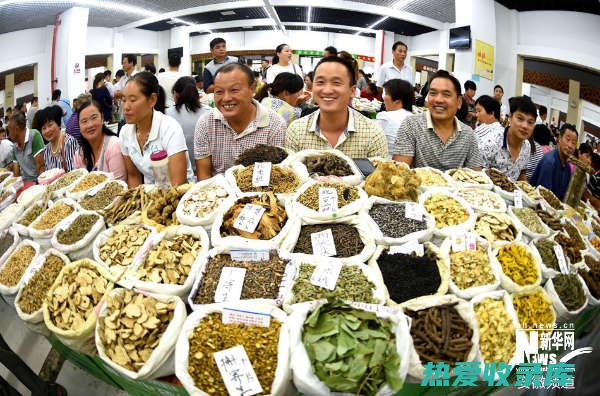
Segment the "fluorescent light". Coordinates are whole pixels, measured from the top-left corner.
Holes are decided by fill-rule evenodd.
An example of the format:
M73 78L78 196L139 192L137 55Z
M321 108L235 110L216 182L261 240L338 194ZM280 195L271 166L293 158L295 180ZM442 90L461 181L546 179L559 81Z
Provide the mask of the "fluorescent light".
M308 31L310 31L311 16L312 12L312 6L309 6L308 8L307 23Z
M237 14L234 12L236 11L230 10L226 11L220 11L221 15L226 16L233 15Z

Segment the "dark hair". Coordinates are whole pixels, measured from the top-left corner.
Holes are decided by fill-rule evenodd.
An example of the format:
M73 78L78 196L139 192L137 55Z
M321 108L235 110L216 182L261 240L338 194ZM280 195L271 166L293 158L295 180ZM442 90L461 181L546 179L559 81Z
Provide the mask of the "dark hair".
M295 93L303 89L304 84L303 80L299 75L292 73L284 72L277 75L274 80L271 84L265 84L257 95L256 99L260 101L268 96L269 90L272 96L277 96L285 91L289 93Z
M550 144L551 138L551 132L549 128L545 125L543 124L537 124L534 126L534 130L532 136L535 142L536 142L542 146L547 146Z
M476 83L471 80L467 80L466 82L465 80L464 87L465 91L471 89L476 91Z
M535 105L529 97L525 96L514 97L510 98L509 103L510 111L511 115L518 111L530 115L534 117L534 120L537 116L537 113Z
M582 154L588 154L591 156L593 152L593 150L590 144L586 142L582 142L584 143L581 143L575 152L575 156L578 157Z
M355 81L358 80L358 72L359 72L357 60L348 52L343 50L338 52L338 57L339 57L348 61L352 66L354 72L355 80Z
M52 101L60 99L62 93L60 89L55 89L52 94ZM8 108L7 111L12 109Z
M218 75L227 73L231 72L235 70L241 70L246 76L250 87L254 84L255 80L253 71L245 65L238 63L229 63L218 70L215 76L215 80Z
M123 77L125 75L125 71L122 69L120 69L116 72L115 77Z
M475 101L475 105L479 104L483 107L488 114L493 114L498 121L500 117L500 112L501 108L500 103L490 96L488 95L482 95Z
M93 153L91 146L85 137L82 134L80 141L83 157L84 162L88 171L92 171L96 162ZM102 112L100 104L98 102L91 100L93 101L87 101L81 104L79 108L78 113L79 113L86 108L92 106L96 108L102 118ZM106 136L118 136L104 124L102 124L102 133Z
M398 46L404 46L408 51L408 47L404 42L400 41L396 41L392 46L392 51L395 51Z
M447 79L451 81L456 91L457 96L461 96L462 95L460 82L453 76L447 71L442 69L443 70L439 70L432 75L427 85L427 92L429 92L431 84L432 83L434 79L439 78Z
M285 46L289 46L290 45L283 43L285 44L280 44L276 47L275 51L275 55L273 56L272 63L274 65L279 63L279 57L277 54L277 53L281 53Z
M33 96L31 100L32 103L38 101L38 97L37 96Z
M330 56L321 59L315 67L313 71L316 75L317 70L322 64L331 62L336 63L342 64L347 70L350 78L350 86L354 86L356 83L356 77L355 72L353 66L347 59L336 56Z
M572 124L566 123L560 128L559 132L559 136L562 137L565 133L567 129L573 131L578 137L578 133L576 127Z
M111 70L108 70L108 69L104 71L103 74L104 77L108 77L112 75L112 74Z
M158 72L161 73L165 72L165 69L162 67L161 67Z
M406 110L412 112L412 107L414 103L415 99L414 91L412 87L408 81L401 79L390 79L383 84L386 94L390 96L393 101L400 100L402 101L402 107Z
M498 84L494 86L494 91L496 88L500 88L502 91L503 92L504 92L503 87L500 85Z
M547 114L547 110L546 106L540 105L539 108L539 112L540 116L542 114ZM536 115L537 117L537 114Z
M26 115L20 112L14 112L11 117L9 121L15 124L19 129L23 129L26 128ZM36 115L40 112L39 111L35 113L37 114ZM60 118L59 120L59 126L60 124ZM62 115L62 110L61 113Z
M137 64L137 57L133 54L125 54L122 59L123 59L127 58L128 62L134 66Z
M100 81L103 81L105 76L104 77L104 73L97 73L94 78L93 85L93 89L95 89Z
M52 105L39 110L36 114L40 113L37 119L38 126L41 130L46 123L54 121L60 128L61 124L61 121L63 114L62 108L57 105Z
M156 74L156 68L154 64L153 63L149 63L144 66L145 71L151 72L152 74Z
M223 43L226 44L226 43L225 39L221 38L222 37L217 37L210 41L209 46L210 44L210 50L212 51L216 45Z
M328 46L323 50L330 53L330 56L337 56L338 52L337 48L336 48L333 46Z
M156 77L152 73L145 71L135 74L127 83L128 84L133 81L137 82L139 84L141 93L148 98L154 93L158 94L157 95L157 101L154 107L154 109L163 113L165 112L166 104L166 97L164 89L160 86Z
M184 104L188 112L195 113L200 107L200 99L198 91L196 87L196 82L194 78L189 76L185 76L178 79L173 86L172 90L174 93L177 92L178 98L175 106L177 111L179 113L181 108Z
M194 79L196 83L201 82L203 82L203 77L200 75L196 75L194 78Z
M175 53L170 53L168 56L168 63L170 67L176 67L180 66L181 62L181 58L179 54Z
M592 154L592 166L596 171L600 170L600 155L594 152Z
M311 82L314 80L314 71L311 71L307 73L306 76L307 77L309 78Z

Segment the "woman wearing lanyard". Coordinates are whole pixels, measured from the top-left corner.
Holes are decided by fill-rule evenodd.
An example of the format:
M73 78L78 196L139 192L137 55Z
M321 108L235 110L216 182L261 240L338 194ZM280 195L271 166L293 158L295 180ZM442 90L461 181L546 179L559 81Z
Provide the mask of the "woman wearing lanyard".
M38 111L36 115L36 119L41 127L42 135L47 142L43 152L45 170L57 168L61 168L68 172L74 169L74 158L76 153L79 149L79 145L76 139L62 131L60 127L61 123L62 111L58 105L50 106Z
M127 175L121 151L119 138L106 126L105 126L100 104L94 101L89 101L82 104L79 109L79 126L82 136L82 142L81 147L75 159L75 168L85 168L89 171L100 171L113 173L115 178L127 182Z

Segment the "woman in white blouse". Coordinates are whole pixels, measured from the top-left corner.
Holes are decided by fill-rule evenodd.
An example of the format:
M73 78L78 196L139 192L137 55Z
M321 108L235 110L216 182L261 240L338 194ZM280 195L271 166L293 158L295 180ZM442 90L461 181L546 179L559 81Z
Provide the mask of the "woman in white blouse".
M392 79L383 84L383 100L387 111L379 112L376 117L384 131L387 140L389 157L391 158L394 152L394 147L397 135L400 125L405 118L412 114L412 107L414 103L414 91L410 83L405 80L399 79Z
M272 61L272 66L267 69L266 82L267 84L271 84L279 73L286 72L296 74L303 78L303 73L299 66L292 63L292 50L289 45L285 44L281 44L276 47L275 54Z
M127 172L128 187L135 187L141 184L151 184L155 182L152 170L150 157L152 153L163 150L167 152L169 179L172 185L176 186L193 180L193 174L190 163L186 142L181 126L172 118L156 110L155 107L164 107L165 95L155 76L148 72L140 72L128 81L123 91L123 113L127 123L120 131L121 148Z

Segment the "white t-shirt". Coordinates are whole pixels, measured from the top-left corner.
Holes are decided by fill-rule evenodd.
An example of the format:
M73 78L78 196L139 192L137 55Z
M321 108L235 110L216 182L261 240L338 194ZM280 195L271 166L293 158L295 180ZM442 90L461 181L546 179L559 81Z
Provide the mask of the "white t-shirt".
M159 83L165 91L166 97L166 106L170 107L174 106L174 100L172 92L172 89L175 83L179 78L184 76L184 74L178 71L164 71L166 72L156 74Z
M287 72L299 75L302 79L303 77L302 71L299 66L291 63L286 66L281 66L278 64L273 65L267 69L266 83L269 84L273 82L277 75L283 72Z
M115 86L109 81L105 81L105 86L109 92L112 98L113 97L114 97L115 90Z
M122 127L119 138L120 138L121 151L124 156L128 156L136 167L143 175L145 184L152 184L155 182L152 170L150 157L152 153L157 151L166 150L169 157L180 152L185 151L186 155L187 181L194 181L194 176L191 167L190 160L187 151L186 141L181 127L177 121L170 117L154 110L150 133L142 152L137 141L136 132L136 126L133 124L127 124Z
M400 125L408 116L412 115L412 113L404 109L401 109L393 111L386 111L377 113L376 119L380 124L383 130L386 137L388 148L388 156L391 158L393 154L394 150L395 143Z
M376 84L379 87L383 87L384 83L391 79L400 79L408 81L412 85L414 85L414 74L410 66L405 63L401 69L394 65L393 61L382 64L379 69Z

